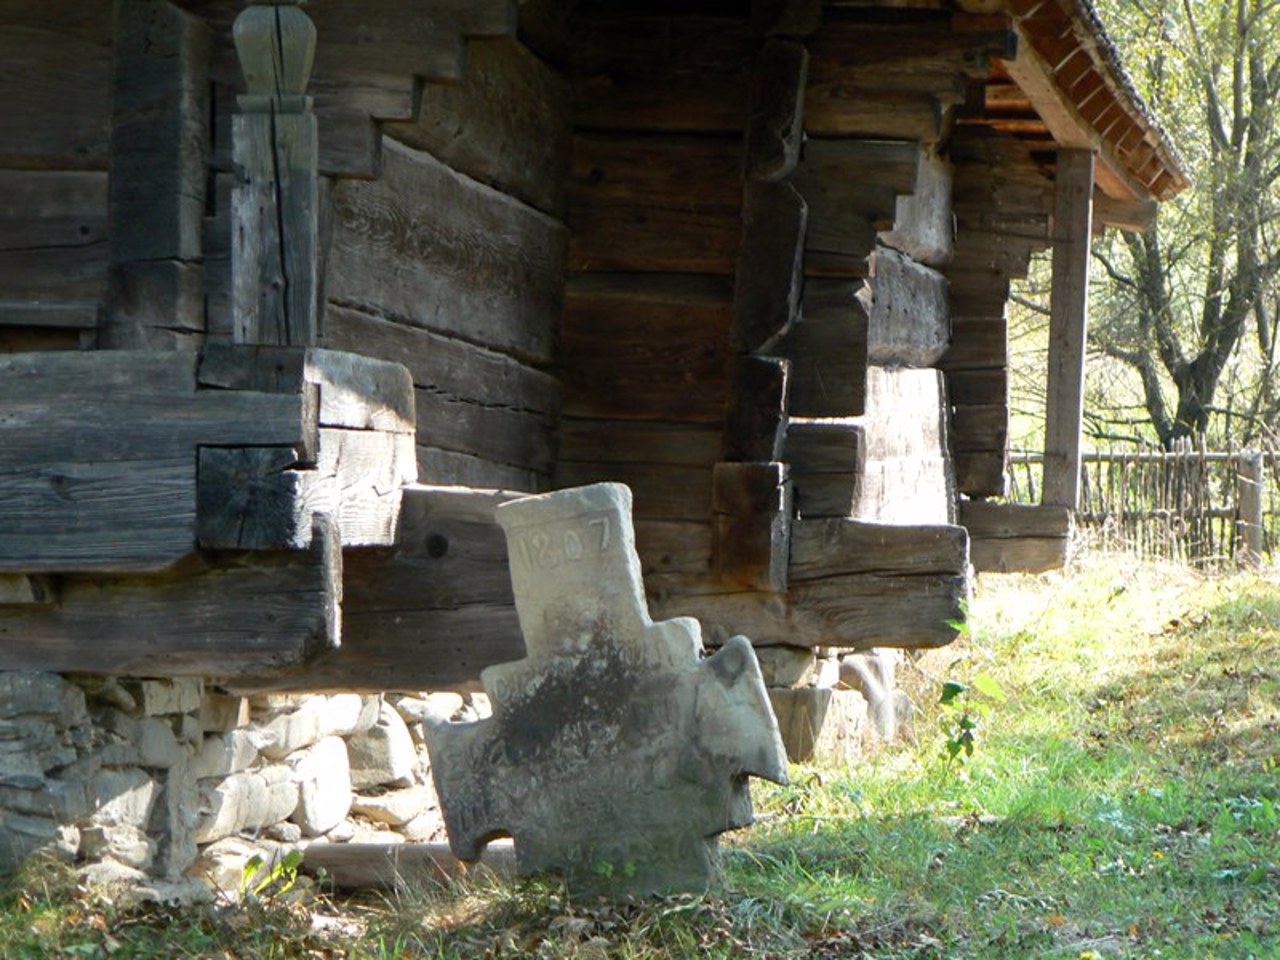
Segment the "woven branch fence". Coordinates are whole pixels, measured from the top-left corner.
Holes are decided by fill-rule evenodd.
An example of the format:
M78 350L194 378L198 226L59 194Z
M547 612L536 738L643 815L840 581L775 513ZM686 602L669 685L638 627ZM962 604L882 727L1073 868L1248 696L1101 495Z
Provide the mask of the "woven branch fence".
M1280 452L1274 449L1216 452L1185 442L1173 451L1112 451L1085 453L1082 458L1081 497L1075 523L1088 544L1206 567L1280 562ZM1008 500L1019 503L1039 503L1043 456L1037 453L1011 452L1007 469Z

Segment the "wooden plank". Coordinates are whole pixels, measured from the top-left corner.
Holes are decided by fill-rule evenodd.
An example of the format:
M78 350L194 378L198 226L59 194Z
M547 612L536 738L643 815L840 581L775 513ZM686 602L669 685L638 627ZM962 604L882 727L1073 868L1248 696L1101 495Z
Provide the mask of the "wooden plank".
M575 125L582 130L622 130L660 132L741 132L747 120L743 90L750 89L754 58L758 44L741 18L707 16L700 12L638 12L634 9L596 9L577 13L571 50Z
M36 670L138 676L181 676L226 677L241 673L272 672L303 661L340 643L340 599L342 592L342 557L335 535L321 527L308 551L256 555L253 565L231 562L185 576L64 580L55 606L9 608L0 620L0 670Z
M566 80L513 39L472 40L468 45L466 74L459 83L424 83L413 121L383 123L384 133L414 148L430 152L447 165L473 179L497 188L555 217L564 214L564 184L569 170L570 124L570 91Z
M968 529L971 537L990 539L1050 538L1066 538L1071 532L1071 513L1066 507L999 503L977 500L962 500L960 506L960 523Z
M789 367L787 360L770 357L747 356L734 358L731 391L724 430L724 459L731 461L774 461L781 457L788 415Z
M968 497L1001 497L1005 495L1006 477L1006 453L1003 449L983 451L974 450L966 451L955 451L953 457L957 489Z
M80 21L74 29L58 20L59 13L43 14L35 6L25 4L0 26L0 101L6 105L4 123L0 125L0 166L31 169L106 170L108 163L108 137L111 109L111 4L100 3L77 4L77 12L63 15Z
M734 320L732 338L735 349L742 353L765 352L788 330L797 315L802 287L803 254L806 243L807 207L800 194L788 183L765 183L747 183L743 193L741 234L734 279Z
M836 578L793 584L788 594L801 622L821 625L823 645L861 649L882 646L928 648L948 645L959 634L953 624L962 622L969 593L967 576L962 574L923 574L903 576L871 575Z
M333 186L333 243L326 274L330 301L442 333L454 335L533 362L549 363L561 310L565 235L564 226L511 198L456 173L429 155L388 140L384 145L383 178L372 182L343 180Z
M730 384L729 338L731 315L728 286L721 278L596 276L575 279L567 290L562 335L562 364L565 394L564 412L570 416L720 424Z
M879 247L873 257L873 275L869 284L870 300L868 332L868 362L882 366L929 367L936 365L949 346L951 338L950 313L946 277L887 247Z
M77 310L91 304L95 311L105 295L108 260L107 229L107 174L95 171L54 171L4 170L0 172L0 299L0 315L20 314L37 320L29 311L33 306L74 305Z
M848 517L857 503L865 459L865 445L862 427L848 422L793 421L789 424L784 452L786 461L791 464L797 510L803 517Z
M1054 218L1055 241L1054 245L1046 408L1044 477L1041 496L1045 505L1059 505L1074 509L1079 497L1085 361L1087 333L1088 292L1094 163L1092 151L1064 149L1058 153Z
M618 463L562 460L557 466L554 487L559 488L608 481L626 483L634 494L634 515L637 520L660 520L706 522L711 515L712 470L706 467L682 465L639 463Z
M356 353L327 349L264 345L214 343L206 346L200 356L196 378L202 388L286 394L306 394L311 384L319 388L315 420L319 426L413 434L415 427L414 399L409 371L399 363Z
M815 85L811 79L806 95L805 128L811 136L841 137L872 137L933 143L939 140L943 127L943 109L935 98L927 94L890 91L865 92L851 91L836 84Z
M949 263L953 254L955 223L951 202L953 171L950 161L943 154L926 151L921 155L915 188L910 195L897 197L893 228L880 234L881 242L928 266L939 267Z
M494 507L512 498L512 494L491 490L412 486L405 488L398 535L394 547L352 552L347 557L343 582L343 645L292 674L258 677L254 689L305 690L334 689L359 690L475 688L482 668L522 657L525 653L511 591L505 536L493 518Z
M1096 235L1099 230L1108 226L1123 230L1135 232L1146 232L1154 222L1158 205L1155 200L1133 201L1112 198L1100 190L1095 189L1093 200L1093 229Z
M940 360L940 366L949 372L955 370L1005 368L1008 358L1008 347L1007 322L1002 313L995 316L973 316L954 313L951 318L952 335L951 344Z
M661 422L645 422L583 419L566 417L559 424L560 458L564 460L595 460L607 462L660 463L709 467L721 458L723 437L719 427Z
M803 134L803 106L808 66L808 51L801 43L770 38L758 54L754 70L754 86L744 148L744 173L747 180L774 181L790 176L798 164Z
M774 350L791 363L791 375L789 385L790 413L799 418L845 417L860 415L865 408L868 320L865 308L855 295L863 282L809 277L804 282L800 316Z
M971 547L972 563L977 572L1018 573L1043 573L1064 568L1069 555L1070 541L1066 538L987 539L974 535Z
M946 375L948 397L957 405L976 405L999 404L1008 407L1008 371L1004 368L981 370L961 370L949 371Z
M786 464L780 463L721 463L715 465L712 481L712 509L715 539L714 572L722 582L742 588L779 591L786 589L792 499Z
M734 269L740 238L740 185L741 145L738 138L693 136L611 136L581 133L574 139L572 171L569 194L571 235L568 261L571 270L669 272L730 275Z
M202 341L205 330L205 305L202 264L171 260L157 260L112 265L110 272L106 299L102 315L104 323L99 340L102 347L114 349L195 350Z
M532 493L550 489L550 476L536 473L526 468L492 462L473 455L420 444L417 449L419 476L423 481L437 484L499 489Z
M789 575L795 583L836 576L859 575L963 574L967 566L969 537L964 526L942 524L914 525L872 523L847 519L798 519L792 525Z
M643 576L648 581L656 577L675 575L688 578L697 578L710 576L713 562L714 539L713 526L709 523L670 521L641 521L635 523L637 549L641 562Z
M1009 411L1005 404L976 405L957 405L953 408L951 440L953 450L1003 450L1007 444L1009 429L1008 423Z

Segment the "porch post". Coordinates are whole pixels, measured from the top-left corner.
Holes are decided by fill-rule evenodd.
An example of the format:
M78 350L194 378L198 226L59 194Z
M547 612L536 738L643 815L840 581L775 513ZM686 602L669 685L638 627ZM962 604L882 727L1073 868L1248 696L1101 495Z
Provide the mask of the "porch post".
M1054 212L1050 333L1047 379L1043 504L1077 509L1080 479L1085 354L1087 327L1089 248L1091 233L1094 159L1091 151L1084 149L1063 149L1058 152Z

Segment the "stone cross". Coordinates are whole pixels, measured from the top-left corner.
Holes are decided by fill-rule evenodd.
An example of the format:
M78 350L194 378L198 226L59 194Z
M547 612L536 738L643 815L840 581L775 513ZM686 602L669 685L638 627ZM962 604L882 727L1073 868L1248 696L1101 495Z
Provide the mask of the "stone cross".
M562 873L574 893L622 894L705 890L717 877L716 837L752 821L748 775L786 782L786 757L753 649L745 638L736 636L712 656L703 658L700 625L690 617L654 623L648 615L631 521L631 493L625 485L605 483L512 501L498 508L497 517L507 537L514 594L528 657L486 669L480 678L493 703L494 716L472 723L436 723L427 731L430 759L453 852L462 860L476 860L490 838L513 836L519 873Z

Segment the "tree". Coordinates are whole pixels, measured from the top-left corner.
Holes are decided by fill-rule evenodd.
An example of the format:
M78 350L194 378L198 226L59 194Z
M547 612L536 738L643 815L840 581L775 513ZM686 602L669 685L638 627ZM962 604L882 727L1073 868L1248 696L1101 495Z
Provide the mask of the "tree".
M1137 372L1151 426L1165 447L1182 437L1207 434L1225 372L1233 359L1239 361L1248 396L1232 396L1228 409L1251 424L1243 439L1265 426L1267 414L1276 412L1277 281L1280 277L1280 133L1276 125L1280 83L1280 0L1106 0L1102 9L1145 96L1168 125L1197 186L1163 208L1148 233L1111 236L1094 246L1107 280L1095 302L1094 347ZM1247 357L1237 356L1251 326L1257 334Z

